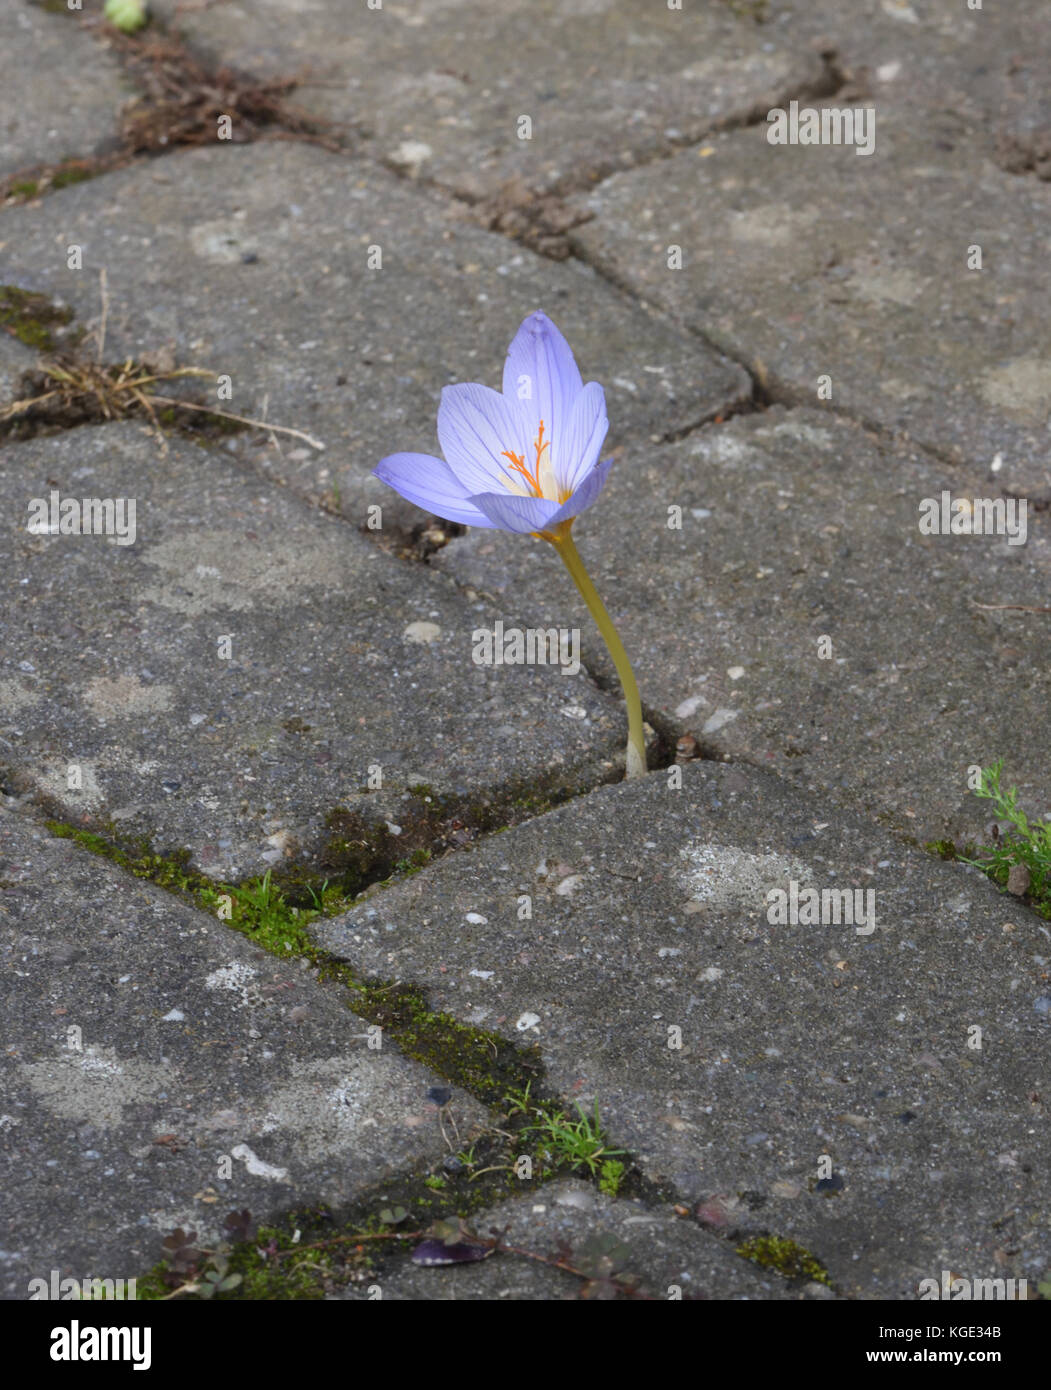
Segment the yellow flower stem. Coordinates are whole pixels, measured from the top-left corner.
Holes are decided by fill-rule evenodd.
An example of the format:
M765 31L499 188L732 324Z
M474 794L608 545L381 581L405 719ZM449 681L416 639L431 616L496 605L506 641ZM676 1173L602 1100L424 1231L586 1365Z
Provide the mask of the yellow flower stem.
M558 552L582 596L605 642L615 666L622 685L627 707L629 733L626 754L626 779L644 776L647 770L642 711L637 684L627 654L609 615L584 565L571 537L569 525L558 533L546 535Z

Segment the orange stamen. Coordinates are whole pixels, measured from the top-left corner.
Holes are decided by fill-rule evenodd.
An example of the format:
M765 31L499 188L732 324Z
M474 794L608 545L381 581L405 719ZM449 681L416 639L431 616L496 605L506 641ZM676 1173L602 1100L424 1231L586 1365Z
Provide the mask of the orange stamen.
M544 421L540 420L538 437L534 442L534 447L536 451L536 459L532 473L527 468L523 458L509 451L502 451L502 456L506 457L511 461L510 466L512 470L519 473L536 497L543 497L543 492L540 480L540 472L541 458L544 450L550 447L549 441L544 441Z

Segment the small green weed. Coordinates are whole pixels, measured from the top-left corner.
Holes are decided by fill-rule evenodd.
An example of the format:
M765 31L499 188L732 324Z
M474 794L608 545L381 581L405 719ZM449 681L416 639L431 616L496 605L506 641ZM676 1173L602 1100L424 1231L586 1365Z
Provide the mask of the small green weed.
M513 1091L504 1096L509 1117L519 1114L532 1117L532 1121L522 1127L522 1132L538 1135L542 1154L555 1168L586 1169L591 1177L602 1169L607 1182L618 1188L624 1174L623 1165L617 1163L612 1166L620 1171L606 1174L604 1161L625 1151L609 1149L602 1129L597 1097L591 1115L578 1103L576 1107L579 1118L573 1119L556 1105L532 1101L530 1094L531 1082L523 1090Z
M1035 911L1051 919L1051 819L1032 823L1017 805L1017 788L1006 790L1001 786L1003 759L982 771L981 786L974 791L975 796L992 801L997 821L1007 821L1010 827L1002 834L994 827L992 846L977 849L974 859L958 856L959 861L976 866L1002 887L1006 887L1012 869L1019 865L1025 865L1029 878L1025 894Z

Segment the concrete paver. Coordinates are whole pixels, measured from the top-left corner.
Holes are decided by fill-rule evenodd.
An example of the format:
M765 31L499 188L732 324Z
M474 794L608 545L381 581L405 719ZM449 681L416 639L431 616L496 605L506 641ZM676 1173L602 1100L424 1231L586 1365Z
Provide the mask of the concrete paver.
M177 29L219 61L236 60L249 71L274 75L300 71L310 74L291 99L307 111L341 123L370 157L468 198L491 197L513 181L540 191L559 190L667 151L725 122L746 119L785 92L821 86L826 77L818 54L804 42L773 44L723 4L639 7L628 0L544 0L529 7L459 0L348 9L342 0L317 0L309 6L225 4L178 14ZM175 20L175 0L160 0L159 13Z
M262 951L214 919L44 833L11 812L0 812L0 935L4 961L3 1152L4 1253L0 1257L4 1298L26 1299L30 1278L137 1278L161 1258L163 1238L177 1227L196 1231L202 1243L217 1239L228 1211L249 1209L258 1222L296 1206L348 1204L383 1176L439 1160L447 1151L428 1091L437 1079L399 1054L387 1039L370 1049L364 1023L347 1010L340 987L321 985L301 960L282 961ZM486 1117L477 1101L455 1089L450 1105L464 1135Z
M1038 270L1051 202L1047 183L1010 174L962 140L947 149L936 124L891 101L858 104L875 112L875 147L870 155L859 155L858 147L768 143L769 125L725 133L701 149L608 180L582 201L595 218L570 233L583 255L617 282L665 310L749 367L771 395L795 404L828 403L856 419L907 434L940 457L984 473L996 489L1046 502L1051 495L1048 406L1051 387L1046 280Z
M578 546L613 614L636 670L644 703L674 732L692 732L709 755L743 758L772 768L801 787L823 789L920 839L983 836L988 808L970 794L967 770L1005 758L1006 776L1037 816L1051 807L1047 762L1033 751L1051 746L1049 672L1041 657L1049 614L978 607L1010 603L1039 609L1051 603L1051 546L1045 514L1026 508L1024 538L1016 510L1013 542L1007 535L920 534L921 503L943 499L996 497L981 473L962 474L913 447L893 447L827 411L774 409L701 430L667 447L632 441L618 456L602 499L576 527ZM445 547L434 563L467 590L488 595L496 606L527 599L532 610L564 625L580 622L579 600L548 546L477 530ZM616 677L600 638L582 622L583 660L613 690Z
M227 460L223 453L174 439L167 457L145 425L124 423L67 432L0 449L2 488L21 516L3 535L4 625L0 753L14 783L66 820L130 837L145 834L159 851L188 850L196 867L227 882L299 862L334 880L373 845L392 864L421 845L412 833L449 797L475 822L487 805L513 794L537 795L541 787L579 790L614 774L623 752L623 711L583 673L564 675L561 666L499 667L474 664L472 632L491 625L492 613L422 567L397 562L349 527ZM50 507L53 492L60 502L87 498L135 503L134 544L113 535L30 533L30 504L37 498Z
M16 0L3 0L4 38L4 119L0 127L0 177L32 166L58 163L69 157L82 158L116 146L119 133L119 108L135 94L115 57L90 35L77 11ZM61 100L55 100L56 91L61 91Z
M434 1006L498 1032L537 1041L551 1086L590 1107L596 1097L605 1130L633 1152L648 1177L671 1183L714 1230L742 1229L800 1242L829 1271L834 1289L849 1297L916 1298L919 1281L949 1268L983 1277L1042 1278L1051 1257L1047 1229L1032 1216L1047 1202L1048 1169L1041 1160L1042 1076L1046 1072L1049 936L1046 925L971 870L939 863L766 773L705 763L689 765L677 790L664 772L598 791L438 865L313 929L320 943L360 969L424 986ZM848 890L858 915L808 924L806 894ZM795 901L798 925L769 919Z
M510 242L451 218L447 203L374 166L290 142L200 149L122 170L59 192L40 205L0 214L6 278L28 289L46 292L71 305L85 326L100 315L100 270L108 274L107 359L150 358L167 346L181 365L204 367L232 377L232 398L221 403L211 382L200 387L206 397L229 411L304 431L325 445L324 453L298 440L252 432L236 442L240 455L295 490L340 508L356 525L366 526L369 505L381 505L383 529L417 525L423 515L369 474L381 457L399 450L433 452L440 389L451 381L499 382L509 342L526 314L543 307L570 339L587 379L603 380L618 431L667 432L690 427L749 398L751 386L742 370L646 314L577 262L558 266ZM82 245L83 269L67 269L67 245Z

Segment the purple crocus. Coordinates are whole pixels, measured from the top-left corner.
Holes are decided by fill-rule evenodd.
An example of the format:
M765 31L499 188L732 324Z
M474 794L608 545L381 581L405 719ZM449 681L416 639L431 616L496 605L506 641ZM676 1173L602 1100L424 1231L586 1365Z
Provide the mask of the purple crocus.
M572 541L572 521L598 499L612 463L597 461L608 428L602 387L594 382L584 384L569 345L554 324L539 310L525 319L510 346L504 368L502 393L480 384L457 384L443 388L436 427L445 459L409 452L385 457L372 471L409 501L448 521L536 536L552 543L574 580L607 645L624 689L628 715L628 742L624 761L628 779L646 774L646 755L642 710L637 686L625 649Z
M598 499L612 462L597 462L608 427L603 389L596 381L584 384L569 345L553 322L539 310L525 319L510 346L504 368L502 393L477 383L456 384L443 388L436 427L444 459L417 453L397 453L384 458L373 472L408 500L449 521L551 538Z

